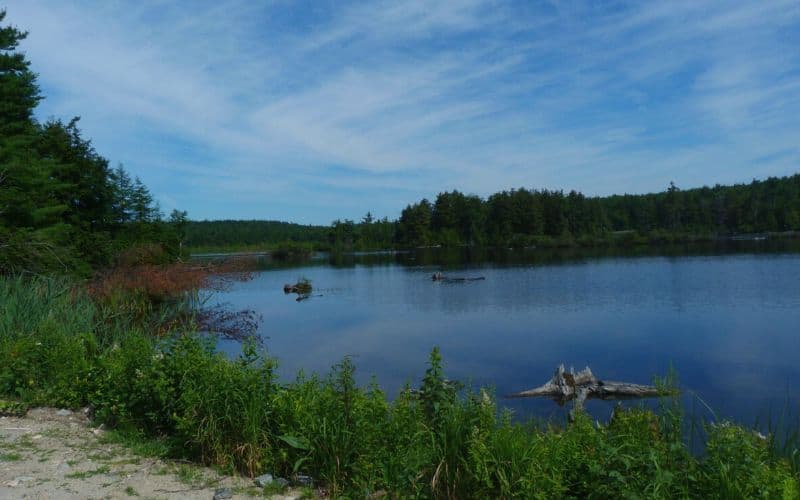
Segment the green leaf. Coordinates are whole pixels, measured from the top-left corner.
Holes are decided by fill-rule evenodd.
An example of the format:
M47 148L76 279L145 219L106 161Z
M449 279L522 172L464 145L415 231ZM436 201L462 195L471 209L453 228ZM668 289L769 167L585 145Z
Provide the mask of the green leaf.
M289 435L284 435L277 437L293 448L308 451L311 449L310 443L306 438L302 437L297 437Z
M293 468L293 473L297 473L300 468L302 464L309 460L309 457L301 457L294 463Z

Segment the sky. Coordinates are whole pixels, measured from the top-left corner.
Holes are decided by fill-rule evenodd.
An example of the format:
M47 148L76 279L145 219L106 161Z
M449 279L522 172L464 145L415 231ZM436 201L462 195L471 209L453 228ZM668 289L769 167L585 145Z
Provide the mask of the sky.
M165 211L186 209L192 219L266 219L325 225L338 218L361 219L366 212L395 219L406 205L450 189L485 196L500 190L522 187L580 191L588 195L663 191L671 181L681 188L742 182L800 172L800 4L797 0L620 2L608 1L329 1L78 1L0 0L9 22L31 32L20 48L28 55L45 97L37 111L38 119L81 117L80 126L100 154L143 179Z

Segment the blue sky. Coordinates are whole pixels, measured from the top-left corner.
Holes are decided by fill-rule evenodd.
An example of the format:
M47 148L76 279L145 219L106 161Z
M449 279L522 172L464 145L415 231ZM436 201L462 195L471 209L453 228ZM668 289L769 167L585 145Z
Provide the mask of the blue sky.
M451 189L482 195L514 187L578 190L590 195L662 191L672 180L680 187L739 182L800 171L800 4L797 0L621 2L456 0L447 2L250 1L166 2L0 0L12 23L31 32L23 44L47 98L38 109L39 118L81 116L81 127L101 154L142 178L166 210L185 208L192 219L255 218L327 224L336 218L360 219L367 211L394 219L407 203Z

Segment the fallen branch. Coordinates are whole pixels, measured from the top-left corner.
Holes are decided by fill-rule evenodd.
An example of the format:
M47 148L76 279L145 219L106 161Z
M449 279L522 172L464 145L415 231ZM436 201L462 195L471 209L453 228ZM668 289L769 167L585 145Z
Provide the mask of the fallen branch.
M432 281L451 282L456 282L477 281L481 281L487 279L483 276L475 277L449 277L445 276L442 272L437 272L432 275Z
M324 295L320 294L313 295L307 294L300 294L295 300L298 302L309 299L313 297L321 297Z
M653 386L611 381L597 379L588 367L576 373L572 368L568 373L562 363L556 370L552 378L545 384L535 388L511 394L506 398L549 397L562 406L570 400L574 401L570 416L573 420L575 412L583 410L584 402L588 399L602 399L606 400L633 399L664 396L672 392Z

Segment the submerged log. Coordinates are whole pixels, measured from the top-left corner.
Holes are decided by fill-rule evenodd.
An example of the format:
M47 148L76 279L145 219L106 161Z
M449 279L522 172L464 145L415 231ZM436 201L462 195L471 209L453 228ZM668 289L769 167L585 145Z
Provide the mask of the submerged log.
M432 281L453 282L480 281L487 279L483 276L477 277L449 277L445 276L442 272L437 272L432 275Z
M653 386L611 381L597 379L588 367L576 373L572 368L568 373L562 363L556 370L552 378L545 384L535 388L511 394L505 397L512 398L549 397L562 406L570 400L574 401L572 410L570 412L570 419L574 418L575 413L582 410L584 402L588 399L633 399L655 397L666 395L671 392Z
M313 297L321 297L324 295L320 294L313 295L309 294L298 294L298 296L295 300L299 302L309 299Z

